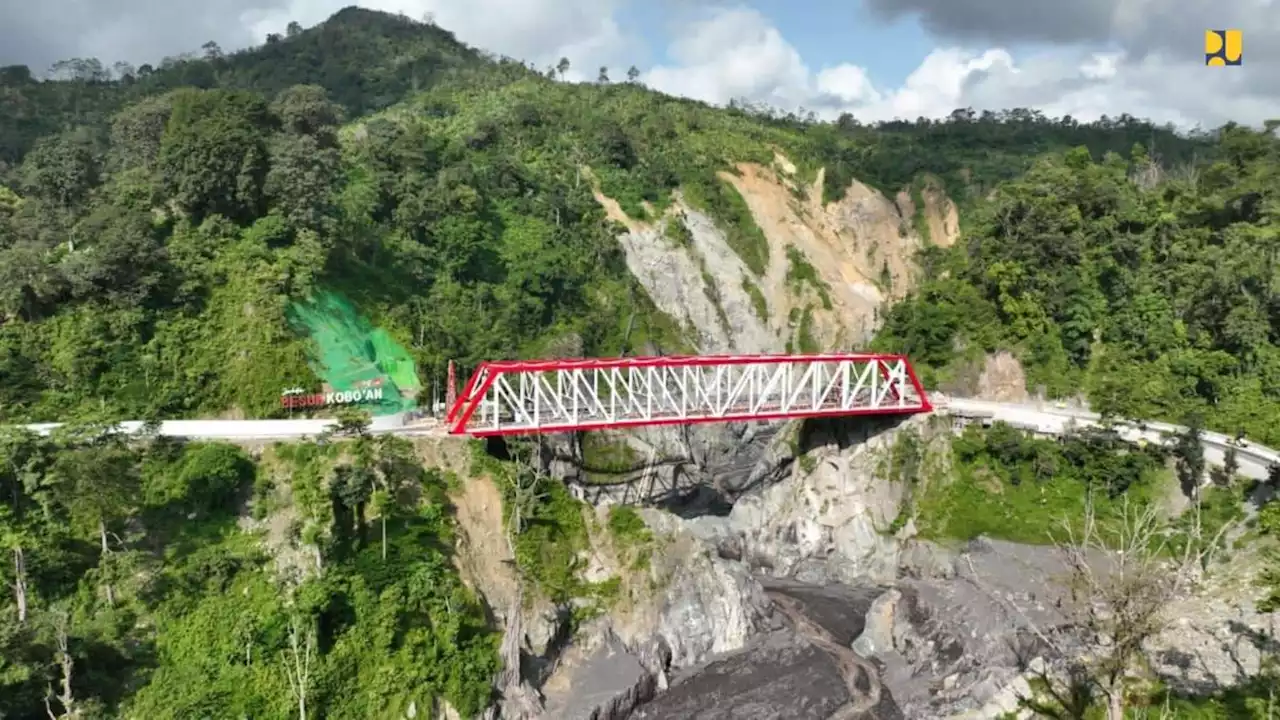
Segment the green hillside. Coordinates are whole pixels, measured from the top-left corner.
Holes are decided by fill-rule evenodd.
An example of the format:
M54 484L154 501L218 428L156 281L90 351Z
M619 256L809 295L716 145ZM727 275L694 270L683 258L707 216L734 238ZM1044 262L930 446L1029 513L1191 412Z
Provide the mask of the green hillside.
M1088 125L1020 110L870 126L847 116L832 124L757 108L718 109L625 83L565 84L512 60L491 60L438 28L383 14L347 8L322 25L227 57L216 51L111 76L95 60L68 63L59 82L35 82L26 68L0 68L0 422L278 414L282 388L359 385L383 377L402 410L455 359L464 369L481 360L533 356L573 346L590 355L687 349L688 341L631 276L582 166L633 215L665 204L678 186L738 240L758 232L736 193L715 172L784 152L808 179L824 168L830 198L855 179L890 192L938 181L960 205L965 235L954 247L923 252L924 286L890 310L876 346L909 353L931 385L950 389L974 378L986 353L1006 348L1023 360L1031 384L1059 397L1082 393L1106 413L1195 421L1280 445L1279 144L1272 134L1235 127L1186 137L1127 116ZM469 716L489 704L499 632L453 564L457 521L448 494L458 481L391 436L279 445L250 453L229 445L104 437L79 422L56 438L0 430L0 718L284 718L298 715L287 664L314 652L305 694L313 718L423 717L442 698ZM1165 472L1163 453L1124 453L1112 441L1043 442L1002 429L957 440L958 483L921 496L927 533L965 540L979 533L1041 541L1049 511L1080 508L1085 493L1105 486L1117 507L1130 487ZM598 610L618 584L583 582L576 573L589 528L578 503L555 481L532 490L511 481L518 469L478 453L471 470L492 475L525 515L513 543L518 565L539 593L573 606L571 624ZM1179 701L1183 717L1271 717L1237 692L1212 701ZM1280 532L1280 511L1270 503L1239 545ZM607 524L618 537L651 539L636 516L620 514ZM1241 506L1225 482L1217 508L1233 518Z
M831 194L855 178L886 189L902 188L925 172L945 180L953 197L977 202L999 180L1018 175L1036 153L1086 145L1098 156L1155 140L1170 163L1208 152L1205 139L1186 139L1131 119L1088 126L1020 111L933 123L864 127L847 118L832 126L800 118L712 108L626 84L570 85L554 82L514 61L487 61L437 28L377 13L348 8L316 28L227 57L178 62L113 81L80 62L81 80L33 83L19 69L0 72L2 95L0 143L13 163L0 177L6 189L0 208L0 420L49 420L89 413L136 417L210 416L233 410L254 418L276 414L281 389L320 383L308 361L316 351L287 321L288 308L320 291L338 293L412 355L425 386L453 358L467 368L482 359L529 355L574 336L588 355L687 347L670 321L656 313L624 266L617 242L577 168L587 164L631 213L645 198L660 206L677 185L730 228L752 229L742 203L714 173L742 160L768 160L780 148L809 174L826 166Z
M892 309L877 344L907 353L926 369L926 382L933 384L975 375L982 352L1011 347L1027 366L1028 384L1058 398L1084 393L1098 411L1128 417L1198 422L1231 434L1241 431L1269 445L1280 445L1280 143L1271 133L1224 127L1214 147L1215 160L1194 166L1158 166L1143 148L1097 161L1082 149L1046 157L1024 175L999 187L996 198L971 214L969 237L951 251L932 253L927 261L930 279L911 300Z

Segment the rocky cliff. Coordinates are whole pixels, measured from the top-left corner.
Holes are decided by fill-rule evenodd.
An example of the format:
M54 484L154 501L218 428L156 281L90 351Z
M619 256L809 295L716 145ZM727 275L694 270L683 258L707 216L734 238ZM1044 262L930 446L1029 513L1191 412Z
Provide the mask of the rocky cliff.
M1063 625L1062 557L1055 549L980 539L961 547L946 547L915 537L910 498L931 483L949 481L951 424L943 415L895 423L862 419L817 424L799 435L789 428L773 436L760 453L766 479L740 493L728 514L681 518L665 510L643 509L642 516L657 538L650 567L639 574L605 548L593 562L597 573L622 575L627 592L618 608L581 629L578 642L557 664L544 687L547 718L676 720L689 717L726 718L996 718L1017 710L1018 698L1031 693L1036 672L1060 672L1071 649L1069 636L1055 635L1056 646L1047 644L1042 634ZM1275 618L1255 611L1248 566L1211 567L1210 580L1174 607L1175 625L1150 643L1151 669L1176 686L1197 690L1233 683L1260 667L1261 648L1239 641L1244 626L1259 638L1275 632Z
M871 338L885 304L905 295L916 283L915 254L927 240L947 247L959 236L959 217L955 204L932 185L920 194L920 208L905 190L892 199L855 180L835 203L823 203L824 172L820 169L811 183L803 182L788 159L778 154L770 167L744 162L718 176L741 196L767 245L755 270L731 245L724 229L677 192L670 207L658 217L638 218L628 216L617 203L597 189L595 198L623 230L619 237L630 268L660 309L678 320L700 352L779 352L789 348L847 349L863 345ZM917 226L930 237L922 238Z

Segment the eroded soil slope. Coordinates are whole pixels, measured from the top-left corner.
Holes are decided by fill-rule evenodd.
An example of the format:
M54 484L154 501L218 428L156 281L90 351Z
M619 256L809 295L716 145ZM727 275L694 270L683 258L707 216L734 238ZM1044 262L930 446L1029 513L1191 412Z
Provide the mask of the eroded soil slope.
M764 272L753 271L733 249L722 227L676 193L670 207L658 217L630 218L617 203L597 189L596 197L609 216L626 230L619 236L630 267L660 309L680 321L693 345L703 352L763 352L839 350L865 345L875 330L884 306L904 296L917 283L916 253L926 241L948 246L959 236L959 218L955 205L938 188L930 186L916 196L924 206L918 210L906 190L893 199L855 180L837 202L822 202L825 173L820 169L812 183L804 183L786 158L778 154L770 167L744 162L719 177L738 191L768 243ZM927 228L927 240L916 231Z

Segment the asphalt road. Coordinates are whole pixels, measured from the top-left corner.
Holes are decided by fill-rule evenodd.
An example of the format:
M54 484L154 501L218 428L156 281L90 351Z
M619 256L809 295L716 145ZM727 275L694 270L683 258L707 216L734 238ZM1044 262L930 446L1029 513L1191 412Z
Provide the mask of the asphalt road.
M935 412L974 419L1005 422L1019 428L1050 435L1061 435L1074 428L1099 425L1102 417L1088 410L1049 403L1033 404L1000 403L934 395ZM336 421L321 419L295 419L291 420L171 420L160 423L159 434L171 437L216 440L286 440L317 436L336 425ZM1280 464L1280 451L1247 441L1235 448L1240 475L1265 480L1272 464ZM403 414L374 418L371 432L418 436L444 436L448 432L444 425L431 418L409 423ZM1183 427L1150 420L1135 420L1114 425L1125 439L1135 442L1166 442L1169 435L1181 432ZM1218 433L1206 432L1202 435L1207 463L1222 465L1226 450L1234 443L1233 438ZM45 435L58 427L58 422L25 426L31 430ZM138 432L144 424L139 420L121 423L121 431Z

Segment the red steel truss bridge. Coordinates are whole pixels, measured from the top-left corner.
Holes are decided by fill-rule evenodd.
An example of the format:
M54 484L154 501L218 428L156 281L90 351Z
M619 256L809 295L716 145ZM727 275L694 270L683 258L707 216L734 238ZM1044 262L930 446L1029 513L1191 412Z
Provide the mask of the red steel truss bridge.
M478 437L712 422L734 422L842 416L912 414L932 412L932 404L905 356L872 354L825 354L813 355L684 356L484 362L473 373L461 394L449 403L446 422L450 433Z

